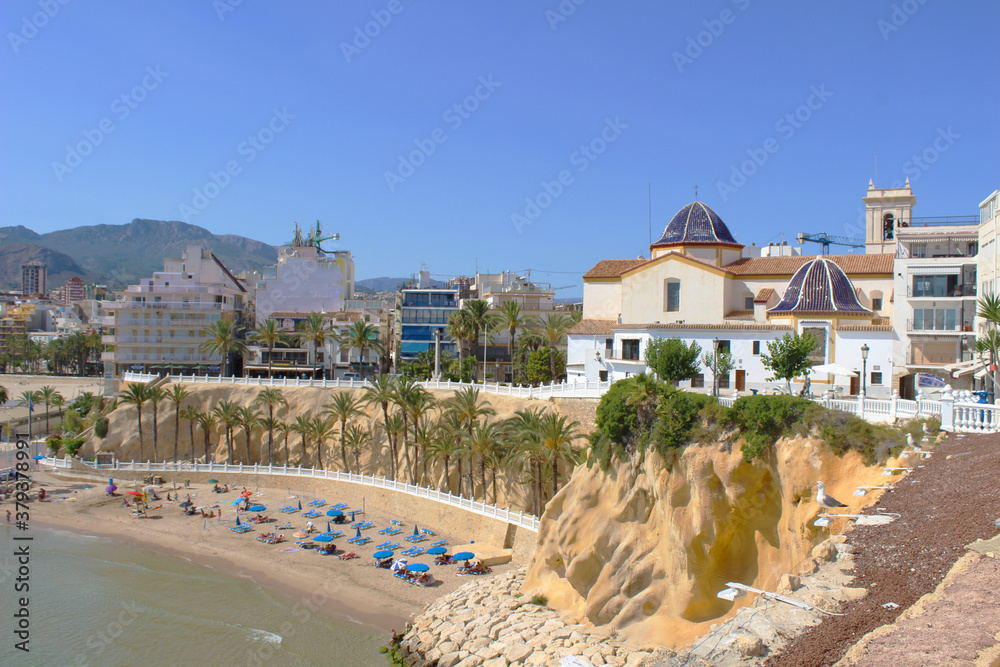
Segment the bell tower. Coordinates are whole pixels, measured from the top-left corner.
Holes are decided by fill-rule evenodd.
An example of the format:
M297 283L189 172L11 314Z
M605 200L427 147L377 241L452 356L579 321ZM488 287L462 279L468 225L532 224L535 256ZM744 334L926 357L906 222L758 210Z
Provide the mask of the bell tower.
M889 253L895 254L898 229L909 226L915 201L908 178L902 188L876 189L874 183L870 180L864 201L866 209L866 254Z

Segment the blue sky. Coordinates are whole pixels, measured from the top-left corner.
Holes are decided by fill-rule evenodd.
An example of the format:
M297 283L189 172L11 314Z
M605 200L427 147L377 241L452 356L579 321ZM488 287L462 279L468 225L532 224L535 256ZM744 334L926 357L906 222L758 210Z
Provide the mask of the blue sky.
M650 189L654 240L677 210L697 197L715 209L746 246L810 231L859 236L861 198L878 162L878 186L887 187L909 175L917 200L916 216L976 214L978 203L1000 185L998 96L1000 5L994 2L888 1L771 4L750 0L687 3L550 0L462 3L393 1L268 3L228 0L158 3L6 0L0 6L6 42L0 49L1 225L24 225L39 232L91 224L124 224L135 218L186 220L217 233L237 233L277 245L290 239L293 222L321 221L355 255L358 278L415 273L423 262L436 275L532 268L534 278L567 287L559 296L582 294L581 274L600 259L648 255Z

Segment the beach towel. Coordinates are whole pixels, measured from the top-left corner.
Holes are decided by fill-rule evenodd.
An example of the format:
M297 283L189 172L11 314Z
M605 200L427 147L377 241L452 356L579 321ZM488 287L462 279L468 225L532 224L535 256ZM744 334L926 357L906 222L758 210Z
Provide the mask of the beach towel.
M296 547L290 547L280 550L280 551L285 553L289 553L299 551L300 549Z

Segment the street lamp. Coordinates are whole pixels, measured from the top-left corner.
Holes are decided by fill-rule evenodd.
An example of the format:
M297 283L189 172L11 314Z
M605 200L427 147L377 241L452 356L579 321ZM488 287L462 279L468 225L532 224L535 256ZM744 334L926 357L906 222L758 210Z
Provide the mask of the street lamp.
M867 344L863 344L861 348L861 353L863 361L863 369L862 380L863 382L862 393L866 395L867 393L866 389L867 387L867 373L866 369L867 365L867 360L870 349Z
M713 340L713 362L712 366L713 374L713 396L718 398L718 376L717 374L718 358L719 340L716 336Z

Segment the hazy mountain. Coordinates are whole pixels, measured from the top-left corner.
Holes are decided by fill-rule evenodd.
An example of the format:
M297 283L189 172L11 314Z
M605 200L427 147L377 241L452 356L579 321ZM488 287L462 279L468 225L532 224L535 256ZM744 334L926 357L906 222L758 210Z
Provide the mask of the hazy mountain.
M179 257L181 251L189 245L199 245L211 249L234 273L243 269L258 269L277 261L277 251L273 246L238 235L215 235L201 227L178 221L163 221L136 219L129 224L84 226L42 234L38 234L22 226L0 228L0 247L5 251L16 244L40 246L70 258L77 270L82 269L90 280L103 282L114 288L133 283L163 268L163 258ZM49 270L50 287L65 281L53 277L51 264ZM12 278L8 273L0 273L0 280L9 285ZM22 261L10 253L7 264ZM16 267L16 282L20 281L20 263ZM60 270L70 270L63 260Z
M368 291L372 292L389 291L394 291L408 282L411 278L402 278L381 277L355 281L355 286L364 288Z
M0 289L21 289L21 266L33 260L38 260L47 266L47 283L50 289L59 286L74 276L89 281L90 275L68 255L43 246L30 243L11 242L6 238L0 237Z

